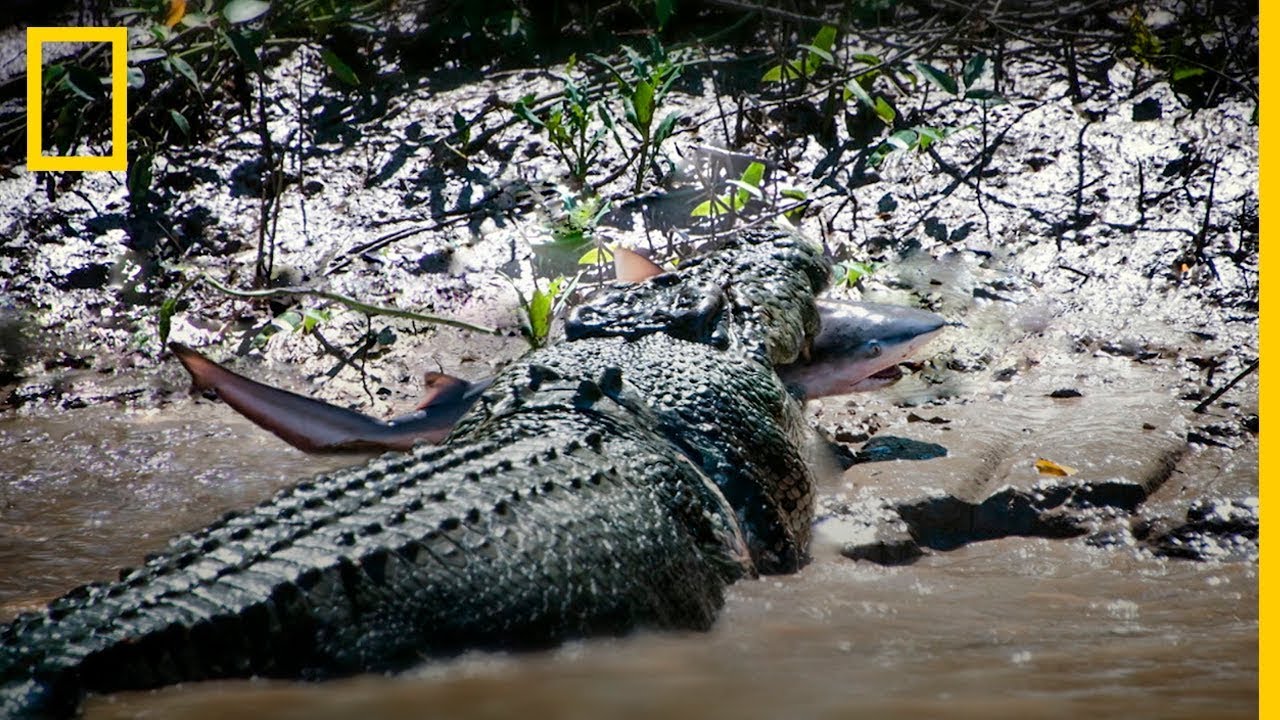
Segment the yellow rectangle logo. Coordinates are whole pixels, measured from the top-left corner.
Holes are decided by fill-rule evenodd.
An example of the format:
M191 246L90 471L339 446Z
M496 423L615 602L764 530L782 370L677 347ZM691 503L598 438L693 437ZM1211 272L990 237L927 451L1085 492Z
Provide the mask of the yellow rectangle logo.
M127 62L128 42L127 27L28 27L26 41L27 65L27 170L32 171L125 171L127 167L127 140L126 133L127 111ZM48 42L67 42L71 43L104 42L111 44L111 154L107 156L47 156L42 154L42 44Z

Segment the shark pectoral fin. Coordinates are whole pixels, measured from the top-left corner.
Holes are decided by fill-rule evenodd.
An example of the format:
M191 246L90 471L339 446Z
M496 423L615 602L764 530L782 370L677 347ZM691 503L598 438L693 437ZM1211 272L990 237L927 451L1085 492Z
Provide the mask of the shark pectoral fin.
M405 450L414 444L387 423L354 411L251 380L221 366L194 350L172 341L168 346L192 376L193 387L199 390L212 390L228 405L248 419L304 452L313 453L365 452L386 449Z
M616 278L623 282L640 282L651 277L662 274L666 272L663 268L652 261L633 251L621 246L615 246L612 250L615 266Z
M858 392L866 392L881 389L892 385L902 379L904 375L900 366L893 365L855 382L848 387L847 391Z

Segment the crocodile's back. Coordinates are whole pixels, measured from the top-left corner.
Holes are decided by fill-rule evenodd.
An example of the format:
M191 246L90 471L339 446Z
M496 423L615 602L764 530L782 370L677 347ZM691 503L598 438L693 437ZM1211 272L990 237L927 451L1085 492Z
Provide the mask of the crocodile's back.
M25 616L4 630L1 660L4 716L30 711L70 712L81 692L153 687L182 680L245 676L314 677L400 668L432 655L447 655L469 647L538 647L570 636L620 632L640 625L705 629L713 619L734 563L716 548L715 509L684 489L706 483L694 466L672 456L662 439L623 425L588 406L580 409L549 408L496 420L480 438L439 449L381 458L366 466L305 482L250 510L173 541L169 550L116 583L85 587L55 602L49 612Z
M183 680L256 675L311 678L398 668L465 648L536 648L570 637L621 632L637 627L701 629L712 623L726 584L745 574L795 570L806 557L814 480L805 462L808 430L772 365L792 361L816 326L813 296L826 276L820 254L795 241L765 237L675 275L608 293L570 322L570 341L530 354L498 377L442 447L384 456L365 465L302 482L255 507L173 540L165 551L114 583L85 586L0 630L0 716L70 715L85 692L154 687Z

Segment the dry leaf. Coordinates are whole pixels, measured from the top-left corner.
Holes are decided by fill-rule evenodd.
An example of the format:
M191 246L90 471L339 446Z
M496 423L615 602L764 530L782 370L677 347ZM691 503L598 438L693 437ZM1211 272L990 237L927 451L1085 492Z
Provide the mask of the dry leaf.
M168 27L173 28L186 14L186 0L169 0L169 4L164 23Z
M1035 463L1035 467L1039 474L1063 477L1073 475L1079 472L1074 468L1059 464L1044 458L1039 458Z

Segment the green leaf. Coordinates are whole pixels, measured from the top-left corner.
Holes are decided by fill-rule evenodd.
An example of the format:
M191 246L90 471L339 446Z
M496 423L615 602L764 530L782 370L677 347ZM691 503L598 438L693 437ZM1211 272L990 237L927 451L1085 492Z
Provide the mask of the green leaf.
M326 48L321 52L321 58L324 62L333 72L336 77L344 83L351 86L358 86L360 83L359 78L349 65L342 60L338 55L331 50Z
M534 95L530 94L521 98L514 103L512 107L513 113L530 124L536 127L546 127L545 123L533 113L528 104L535 99Z
M1007 103L1007 100L1001 95L992 90L983 88L975 88L965 92L964 96L966 99L979 101L991 105L998 105Z
M581 256L577 261L579 265L594 265L613 261L613 254L607 248L597 247L593 247Z
M166 57L168 53L164 49L153 47L142 47L129 50L127 54L127 61L129 65L134 65L156 60Z
M302 326L302 314L294 310L290 310L273 318L270 324L280 331L294 332Z
M184 137L190 138L190 127L186 117L176 110L170 109L169 114L175 125L182 133Z
M979 52L970 58L964 65L962 72L963 81L966 87L971 87L982 75L988 61L988 57L985 53Z
M66 77L67 73L67 67L59 63L54 63L47 66L42 74L43 78L42 81L43 87L46 91L54 86Z
M675 125L681 117L681 113L678 110L667 115L660 123L654 134L653 141L655 145L659 145L672 134Z
M762 77L762 81L771 82L781 82L793 79L802 78L806 74L799 62L794 60L790 60L780 65L772 68Z
M728 201L725 198L715 197L696 206L690 213L691 217L716 217L722 214L729 212L730 208Z
M232 0L222 9L222 14L230 24L238 24L251 21L261 16L271 9L270 3L262 0Z
M927 148L927 143L931 143L945 138L950 133L944 128L934 128L927 126L917 126L914 129L919 137L918 143Z
M126 187L131 205L136 208L144 204L152 182L152 165L153 157L149 154L136 154L130 158L126 175Z
M663 29L674 12L674 0L655 0L655 10L658 22L658 29Z
M913 62L914 67L930 82L945 92L953 95L959 93L959 88L955 80L941 70L929 64L921 62Z
M855 97L860 102L871 109L875 109L875 102L864 87L856 80L852 80L846 83L845 90L845 99L847 100L850 96Z
M833 273L835 282L850 287L854 286L860 279L874 272L874 265L870 263L859 262L855 261L844 261L837 264L833 269Z
M171 329L171 319L176 311L178 303L178 297L171 297L164 300L160 305L157 312L157 321L159 341L162 347L166 345Z
M833 49L837 33L837 27L828 25L821 28L815 36L812 45L819 49L825 54L825 58L830 62L835 62L830 55L830 51Z
M881 58L877 55L869 53L853 53L851 60L873 66L882 64Z
M816 58L834 64L835 58L831 52L816 45L804 44L799 44L798 47L809 51L811 64L815 69L821 64L812 61Z
M763 163L759 162L751 162L740 177L741 182L754 187L758 188L763 178L765 167Z
M311 308L304 308L301 313L302 317L301 331L305 334L311 332L321 324L330 320L331 316L330 311Z
M896 132L886 138L885 143L896 149L900 149L904 150L915 146L918 141L919 137L917 130L913 128L908 128Z
M741 204L736 206L740 208L747 200L749 196L753 196L759 199L763 199L763 192L755 185L750 184L743 181L730 179L726 182L739 188L739 190L735 197L741 197Z
M1205 68L1197 67L1182 66L1174 69L1171 75L1172 81L1176 82L1194 77L1200 76L1205 74Z
M801 201L802 203L784 212L783 215L786 219L794 223L798 222L809 207L807 194L803 189L797 188L782 188L779 193L784 197L793 200Z
M87 100L93 101L99 99L105 98L106 94L101 78L95 73L76 65L66 66L66 84L74 92Z
M535 342L540 345L544 342L549 333L552 313L553 297L552 293L545 293L540 289L535 289L529 305L529 311L530 333Z
M201 91L201 87L198 80L198 77L190 64L180 57L176 56L170 56L167 61L171 67L189 81L197 91Z
M228 31L224 35L233 52L245 67L252 72L261 72L261 64L255 48L245 36L237 31Z
M635 110L637 128L644 131L651 125L654 108L654 86L646 80L642 80L636 86L632 99Z
M880 96L875 99L874 109L878 117L887 125L891 126L896 118L896 112L883 96Z
M126 83L128 88L133 89L138 89L145 86L146 79L144 71L140 68L135 66L131 66L126 68Z

